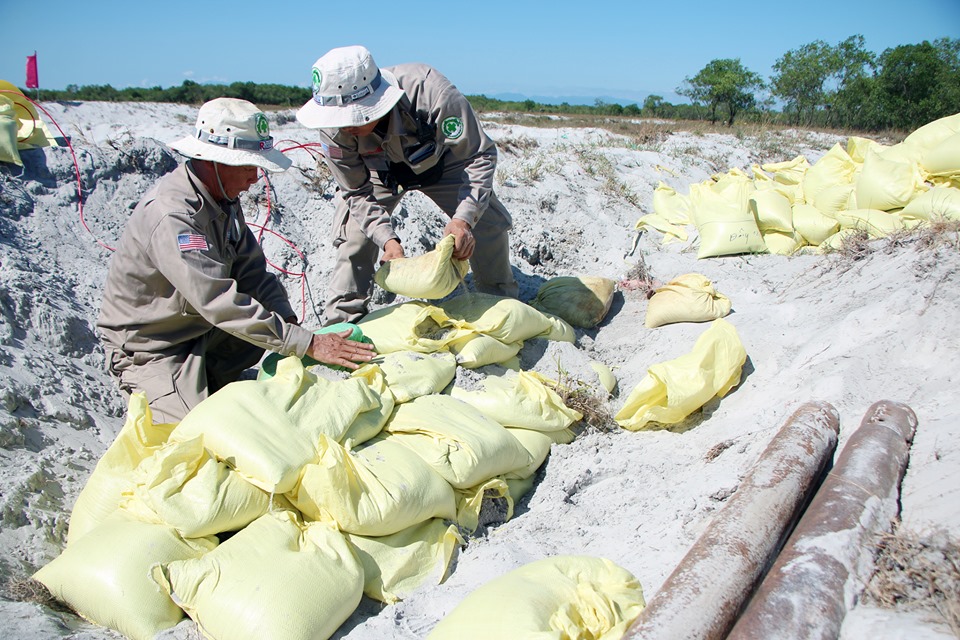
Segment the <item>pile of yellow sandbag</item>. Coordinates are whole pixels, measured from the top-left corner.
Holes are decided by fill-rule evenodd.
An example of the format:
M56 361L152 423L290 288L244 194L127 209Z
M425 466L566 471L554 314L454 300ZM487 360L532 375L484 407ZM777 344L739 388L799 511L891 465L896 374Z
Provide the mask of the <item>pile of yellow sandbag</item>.
M751 166L753 177L736 168L691 187L686 197L661 182L653 196L654 213L639 218L636 228L650 227L664 233L664 242L688 239L684 226L694 224L700 235L698 258L748 253L790 254L807 245L821 251L839 248L845 237L860 230L875 238L937 220L960 220L960 113L933 122L911 133L902 143L888 147L864 138L850 137L845 147L838 143L812 166L803 155L790 161Z
M497 498L509 519L515 498L523 494L553 444L572 441L571 426L583 416L567 407L542 376L507 369L503 377L488 376L481 388L450 390L457 366L513 359L524 340L536 337L572 340L572 326L515 300L471 294L434 307L416 301L377 311L358 325L377 347L379 356L344 379L320 377L291 356L278 362L273 377L232 383L203 401L177 425L155 424L142 394L131 397L126 424L97 466L74 506L66 550L34 575L59 599L90 620L136 638L150 638L189 615L209 638L325 638L332 634L357 606L362 593L385 602L394 602L428 580L443 578L465 534L479 527L482 509Z

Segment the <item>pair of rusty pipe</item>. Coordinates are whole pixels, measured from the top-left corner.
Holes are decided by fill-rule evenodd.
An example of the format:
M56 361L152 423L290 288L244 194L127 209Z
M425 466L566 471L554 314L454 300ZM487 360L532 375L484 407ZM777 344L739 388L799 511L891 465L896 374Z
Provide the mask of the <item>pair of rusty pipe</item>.
M868 537L887 527L897 512L897 496L917 421L912 409L899 403L882 400L871 406L817 491L838 443L839 415L829 403L809 403L800 407L786 422L732 496L623 637L627 640L702 640L837 639L843 619L860 589L858 583L871 561Z

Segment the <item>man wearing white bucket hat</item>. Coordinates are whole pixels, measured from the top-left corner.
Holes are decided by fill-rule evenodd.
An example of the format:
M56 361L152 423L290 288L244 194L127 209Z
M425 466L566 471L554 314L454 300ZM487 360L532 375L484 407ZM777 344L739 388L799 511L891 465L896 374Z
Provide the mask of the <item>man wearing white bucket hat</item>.
M405 192L416 189L431 199L450 219L443 234L455 236L454 258L470 260L475 286L481 292L516 297L518 289L509 261L509 232L513 220L492 189L498 154L494 142L486 135L466 97L437 70L424 64L412 63L379 69L366 47L354 46L333 49L318 60L313 67L313 98L296 113L300 124L318 130L326 162L339 186L333 233L338 259L330 281L324 323L352 322L366 313L373 284L373 275L378 255L382 263L405 254L390 217Z
M258 362L266 349L300 357L308 355L321 362L353 368L372 357L369 345L348 341L344 334L317 335L299 326L283 285L266 270L265 256L245 221L237 198L258 180L258 170L283 171L292 163L274 147L265 114L245 100L221 98L205 103L199 111L195 133L168 145L189 160L159 180L145 195L131 215L109 267L98 324L105 348L108 368L125 394L144 391L156 422L176 423L196 404Z

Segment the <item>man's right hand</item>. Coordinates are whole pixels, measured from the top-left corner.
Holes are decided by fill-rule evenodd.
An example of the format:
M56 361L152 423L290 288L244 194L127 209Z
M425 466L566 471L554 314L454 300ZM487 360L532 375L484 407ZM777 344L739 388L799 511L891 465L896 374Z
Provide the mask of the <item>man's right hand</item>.
M383 249L383 252L380 259L380 264L383 264L391 260L404 257L405 256L403 248L400 242L396 239L392 239L387 241Z
M348 329L342 332L314 335L306 355L324 364L337 365L354 370L358 369L361 363L370 361L375 354L373 345L346 339L350 335L352 330Z

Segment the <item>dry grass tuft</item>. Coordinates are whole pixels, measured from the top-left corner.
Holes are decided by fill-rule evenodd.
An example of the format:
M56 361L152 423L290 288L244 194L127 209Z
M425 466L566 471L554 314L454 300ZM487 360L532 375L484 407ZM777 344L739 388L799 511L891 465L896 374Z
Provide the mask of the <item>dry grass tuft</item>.
M932 250L942 247L951 248L955 250L960 250L960 220L950 220L943 219L932 221L922 225L916 231L920 249L927 249Z
M658 285L656 281L650 272L642 254L638 252L638 261L627 273L624 278L619 284L620 288L633 291L640 291L648 299L653 296Z
M607 399L609 395L605 390L598 392L592 385L571 376L558 364L559 380L551 388L558 394L566 406L581 413L583 417L580 422L580 431L591 431L607 433L619 430L619 425L615 420L608 406Z
M4 590L6 595L13 601L33 603L48 607L54 610L66 612L71 611L68 607L56 599L42 583L32 578L21 577L11 577L7 583Z
M923 536L897 529L892 533L882 534L877 543L876 569L866 589L864 600L869 603L888 608L899 609L929 610L937 612L956 635L960 637L960 559L960 543L945 531Z
M830 252L835 255L846 261L854 262L864 259L871 253L872 249L870 245L870 237L866 230L859 229L854 232L844 237L838 250Z
M726 440L716 444L707 451L704 457L708 462L712 462L722 454L726 450L736 443L732 440Z

